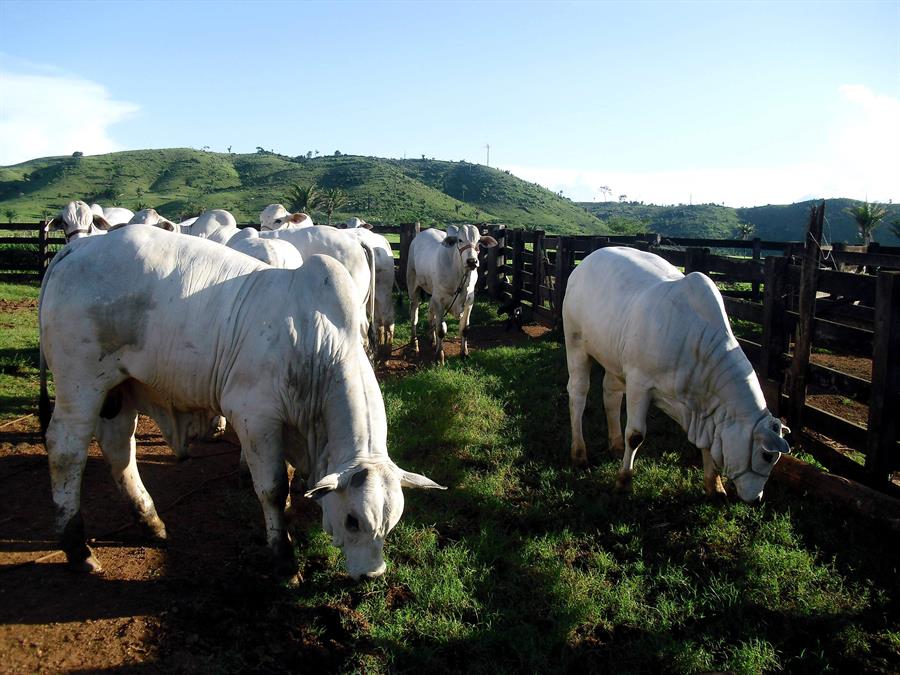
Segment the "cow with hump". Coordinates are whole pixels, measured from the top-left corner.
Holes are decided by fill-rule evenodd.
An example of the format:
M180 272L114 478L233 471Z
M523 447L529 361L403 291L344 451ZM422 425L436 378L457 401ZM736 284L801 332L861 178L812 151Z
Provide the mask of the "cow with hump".
M497 245L497 241L489 235L482 235L476 225L448 226L446 233L434 228L425 230L416 236L410 245L407 266L407 286L410 300L411 340L415 353L419 351L417 335L418 310L423 291L431 295L428 311L430 339L440 362L444 363L443 341L448 330L443 317L448 313L458 318L461 340L461 356L468 357L468 332L469 320L473 306L478 274L480 247L490 248Z
M702 449L706 493L724 494L719 472L730 478L744 502L758 501L775 462L790 448L782 436L790 430L768 411L756 374L732 333L720 293L712 281L701 273L684 274L656 254L620 247L609 247L591 253L570 275L564 300L563 317L569 378L568 388L572 438L571 454L574 464L584 467L588 461L582 429L582 418L589 386L592 359L604 367L603 398L612 452L624 456L616 484L618 490L630 489L635 453L645 437L648 408L653 403L682 426L690 442ZM623 394L626 402L626 426L623 438L620 417Z
M91 438L96 436L119 487L150 534L163 539L167 532L137 471L135 433L138 412L168 416L170 426L202 409L231 420L244 450L265 519L267 541L280 573L296 572L296 564L285 528L284 511L288 488L286 458L307 479L308 495L320 499L324 528L344 551L348 573L355 579L380 575L385 568L382 552L385 537L400 519L404 504L402 488L441 488L424 476L402 470L388 457L386 419L382 395L358 337L359 305L350 275L339 262L324 256L311 256L298 270L272 269L249 257L202 239L175 237L156 228L136 224L108 234L102 247L78 240L55 256L42 285L39 310L41 345L55 380L56 404L46 437L58 531L71 567L94 572L101 568L86 543L80 508L82 475Z

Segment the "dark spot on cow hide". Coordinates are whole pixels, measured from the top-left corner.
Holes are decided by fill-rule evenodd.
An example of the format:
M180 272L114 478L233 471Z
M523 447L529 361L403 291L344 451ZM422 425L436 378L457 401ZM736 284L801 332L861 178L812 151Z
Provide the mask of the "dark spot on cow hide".
M631 434L628 439L630 447L632 450L636 448L643 442L644 438L642 434L636 432Z
M87 309L87 315L95 325L102 358L125 347L141 347L145 335L149 312L157 306L150 294L136 292L124 294L107 303L96 305Z
M353 474L350 480L350 486L355 488L359 488L364 484L369 471L368 468L364 468L359 471Z

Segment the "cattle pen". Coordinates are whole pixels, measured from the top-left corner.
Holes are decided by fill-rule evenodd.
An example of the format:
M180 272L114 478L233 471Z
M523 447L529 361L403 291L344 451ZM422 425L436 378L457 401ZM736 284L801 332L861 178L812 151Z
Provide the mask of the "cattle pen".
M553 328L560 327L567 277L586 255L606 246L627 246L653 252L686 272L701 272L711 277L722 290L725 307L741 346L758 373L770 410L784 418L818 461L837 474L897 496L900 490L890 479L893 472L900 470L900 437L897 430L900 395L900 248L843 245L819 246L824 206L811 213L807 236L810 243L761 240L672 238L653 233L625 236L560 236L492 224L480 226L499 241L499 246L483 251L477 290L501 305L510 314L519 307L527 318ZM4 245L0 277L17 280L39 279L63 242L60 235L33 224L0 224L0 245ZM372 231L387 236L395 253L397 285L404 290L409 245L421 228L416 222L396 226L376 225ZM834 396L858 408L852 419L808 400L811 391ZM816 362L818 354L844 355L853 360L852 372L842 372L840 364ZM867 273L843 271L852 267Z
M758 282L723 279L717 267L753 258L753 241L723 249L712 243L648 237L564 240L545 234L534 252L538 233L481 225L503 240L485 253L472 331L473 354L464 362L450 349L445 367L435 367L427 347L419 357L404 348L411 331L405 312L399 312L395 353L376 367L387 416L391 459L439 479L449 490L410 493L402 519L386 543L387 573L377 579L352 585L313 500L301 500L292 534L303 579L294 587L265 573L260 505L248 481L238 475L238 447L228 442L195 443L189 461L177 461L151 418L139 417L136 461L171 535L165 548L142 539L97 447L93 444L84 474L84 521L106 572L89 578L72 577L55 547L47 458L34 415L34 385L13 391L10 381L36 382L39 255L46 261L63 242L54 232L41 253L33 224L19 228L33 239L19 259L30 281L0 286L4 342L0 363L5 408L0 419L0 668L14 672L129 670L152 672L685 672L895 672L900 654L899 549L889 544L898 530L785 478L784 469L803 462L781 459L760 505L710 500L702 491L698 453L675 422L653 410L632 494L619 496L612 488L618 463L604 453L606 423L597 386L585 414L590 469L570 466L565 353L558 330L559 280L593 248L619 243L663 252L683 268L683 257L696 256L731 300L766 306L766 261L787 256L801 286L804 249L799 243L760 248ZM809 365L842 370L871 385L872 358L822 348L813 335ZM416 225L376 228L392 242L400 282ZM787 332L793 332L804 308L787 285L780 290ZM763 323L734 317L739 338L763 346ZM855 422L865 430L869 407L847 397L831 396ZM865 471L866 454L822 436L821 442ZM851 315L842 322L862 329L855 315L876 310L872 300L834 307ZM822 387L808 379L806 405L822 407ZM535 309L526 272L539 277L543 300ZM782 373L782 415L789 416L790 380ZM584 247L564 260L556 277L559 249ZM840 301L819 290L816 310ZM781 365L788 369L795 350L789 337ZM830 268L860 262L847 257Z

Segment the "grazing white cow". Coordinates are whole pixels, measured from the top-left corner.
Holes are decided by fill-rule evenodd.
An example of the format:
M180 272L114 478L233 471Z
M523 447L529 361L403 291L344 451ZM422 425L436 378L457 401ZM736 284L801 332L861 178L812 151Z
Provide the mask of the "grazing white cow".
M251 227L246 227L228 241L227 247L247 255L276 268L289 269L295 269L302 265L302 257L298 250L289 242L277 239L268 239L260 238L258 232Z
M724 492L719 476L720 471L734 482L741 500L759 501L773 465L789 447L781 435L790 431L768 411L756 374L732 333L720 293L708 276L695 272L686 276L658 255L621 247L609 247L591 253L570 275L562 307L569 377L568 389L572 436L571 456L575 465L586 466L587 456L582 430L582 417L590 382L591 359L596 360L604 368L603 397L612 452L624 454L616 485L618 489L629 489L632 480L634 456L646 433L646 416L651 401L682 426L691 442L702 450L706 490L710 495ZM623 393L626 401L627 420L623 439L620 420Z
M478 254L481 246L489 248L497 245L497 241L489 235L482 235L475 225L463 225L458 227L449 226L446 233L433 228L423 231L414 238L410 246L407 267L407 286L410 299L410 309L412 329L412 343L415 353L419 351L416 327L422 290L431 295L428 311L431 341L442 363L444 363L443 340L448 329L443 319L447 312L460 319L461 356L468 357L467 335L470 315L474 304L475 287L477 282Z
M98 204L94 203L90 207L94 213L101 216L112 226L128 223L135 214L128 209L123 207L102 207Z
M274 225L274 221L277 219L282 219L291 214L280 204L270 204L261 211L259 215L260 221L260 229L264 231L269 230L277 229Z
M176 224L163 217L153 208L147 208L139 211L134 214L127 224L144 224L158 227L165 230L172 232L176 231Z
M390 244L384 236L372 232L364 226L345 230L346 234L355 237L361 242L365 242L371 249L374 255L375 292L373 313L377 344L379 352L383 355L389 354L392 348L395 322L395 311L393 299L393 290L395 283L395 270L393 253Z
M81 238L97 235L104 235L111 225L100 213L99 215L83 201L77 200L68 203L55 218L48 222L44 228L46 232L55 229L62 229L67 243Z
M237 226L235 217L228 211L221 209L215 209L204 212L193 221L185 221L188 225L182 224L180 228L180 233L196 237L208 239L217 243L226 244L230 238L237 234L241 230Z
M308 496L321 498L324 528L345 552L347 572L354 578L378 576L385 570L382 552L385 536L399 522L404 502L401 487L441 488L426 477L401 470L388 457L385 406L372 369L357 338L359 311L353 284L346 270L330 257L314 256L297 270L277 270L210 242L169 236L152 227L137 225L110 233L101 248L77 241L57 255L44 277L39 308L41 343L56 383L56 405L46 437L57 528L70 565L81 572L101 569L86 542L80 508L82 476L91 437L96 436L118 485L145 526L160 539L167 534L137 471L134 435L138 411L166 417L172 426L202 410L229 417L239 436L264 513L267 539L282 572L297 570L283 519L288 486L285 458L307 479Z

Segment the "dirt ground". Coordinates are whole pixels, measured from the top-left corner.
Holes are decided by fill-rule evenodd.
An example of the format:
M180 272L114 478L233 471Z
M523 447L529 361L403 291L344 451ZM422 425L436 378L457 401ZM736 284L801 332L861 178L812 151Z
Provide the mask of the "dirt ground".
M100 575L78 576L69 572L56 548L48 465L35 416L0 426L0 673L118 670L149 672L271 669L337 670L351 649L365 648L350 637L362 617L349 606L322 606L312 610L266 602L283 591L283 582L267 577L262 514L249 481L238 473L238 447L226 442L194 444L189 461L179 462L164 443L154 422L141 416L137 433L139 470L170 536L166 548L148 545L132 522L130 512L114 485L96 443L91 446L83 480L82 511L92 548L104 569ZM472 349L525 341L546 331L538 326L508 331L501 326L472 327ZM427 352L418 360L400 345L393 357L379 367L379 377L391 377L420 367L432 360ZM321 517L317 504L302 499L294 531L299 535ZM247 660L223 666L217 652L225 645L246 644ZM306 576L324 561L301 559L301 574ZM445 348L447 358L458 358L459 342L453 338Z

